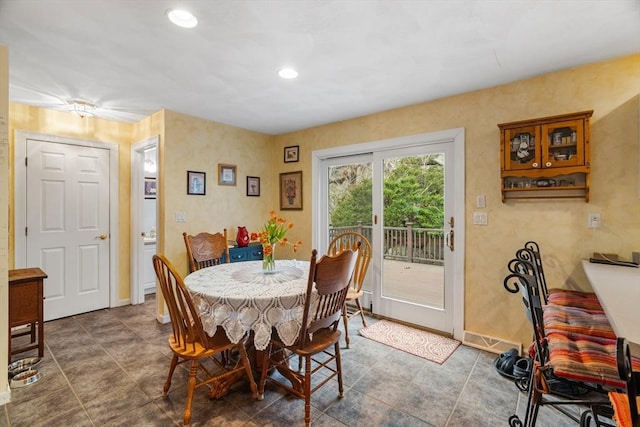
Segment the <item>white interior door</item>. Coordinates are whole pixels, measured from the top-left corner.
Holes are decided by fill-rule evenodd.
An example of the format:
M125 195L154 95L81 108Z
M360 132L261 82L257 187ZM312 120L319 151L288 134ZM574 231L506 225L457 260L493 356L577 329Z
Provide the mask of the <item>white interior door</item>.
M132 145L131 152L131 285L131 304L137 304L144 303L146 294L155 292L156 288L155 272L151 260L156 251L157 227L157 181L158 149L159 137L155 136Z
M50 320L107 307L109 306L110 262L109 250L110 228L109 214L110 154L108 149L82 146L32 139L28 139L26 145L26 266L40 266L48 275L45 286L45 320Z

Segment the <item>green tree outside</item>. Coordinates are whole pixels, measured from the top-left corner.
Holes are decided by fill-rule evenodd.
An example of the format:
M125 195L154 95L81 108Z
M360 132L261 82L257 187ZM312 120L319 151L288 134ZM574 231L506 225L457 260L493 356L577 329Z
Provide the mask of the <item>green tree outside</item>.
M444 157L440 154L416 156L390 160L385 163L384 178L384 227L404 227L407 220L414 223L414 227L423 228L442 228L444 223ZM370 167L367 171L359 165L357 172L352 169L344 171L352 166L341 166L340 172L331 178L339 177L342 179L330 182L331 193L333 197L333 208L330 213L331 225L335 227L352 226L361 221L363 225L371 225L371 207L372 184ZM358 179L358 172L366 175Z

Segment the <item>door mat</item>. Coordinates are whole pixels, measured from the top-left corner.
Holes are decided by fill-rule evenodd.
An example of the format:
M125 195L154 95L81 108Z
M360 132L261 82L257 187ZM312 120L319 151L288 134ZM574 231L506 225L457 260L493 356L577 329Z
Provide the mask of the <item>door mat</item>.
M370 339L395 348L434 362L440 364L444 363L460 344L460 342L446 337L393 322L385 320L381 320L371 325L359 330L360 335Z

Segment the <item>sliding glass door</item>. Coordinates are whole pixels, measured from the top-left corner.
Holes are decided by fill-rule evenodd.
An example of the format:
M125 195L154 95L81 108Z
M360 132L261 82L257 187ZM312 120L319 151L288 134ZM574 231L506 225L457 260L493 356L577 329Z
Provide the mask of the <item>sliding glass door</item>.
M453 229L453 221L446 221L452 214L446 200L448 163L451 151L447 144L431 144L422 146L373 153L373 161L379 178L373 181L374 204L379 215L374 231L374 238L377 243L374 253L380 273L372 294L372 307L374 313L437 330L450 333L453 327L452 294L451 256Z
M319 195L321 203L318 221L323 249L333 236L345 231L357 231L370 240L373 250L373 258L365 280L363 306L371 309L373 313L449 333L453 332L453 295L452 252L454 248L454 226L452 206L447 200L448 188L453 182L453 144L445 142L418 145L395 149L382 149L345 156L322 159L319 164Z

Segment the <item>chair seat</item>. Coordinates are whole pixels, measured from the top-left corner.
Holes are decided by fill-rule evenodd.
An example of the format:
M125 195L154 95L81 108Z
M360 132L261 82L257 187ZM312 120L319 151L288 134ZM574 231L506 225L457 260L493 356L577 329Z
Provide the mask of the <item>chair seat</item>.
M545 331L550 332L556 331L581 334L615 340L617 337L604 313L596 312L591 312L571 307L550 305L543 306L543 323Z
M200 359L213 356L222 351L234 348L236 345L227 341L224 345L217 344L204 346L199 342L184 344L175 340L173 336L170 336L168 340L171 350L185 359Z
M548 332L547 336L549 352L549 365L556 376L572 380L601 385L610 389L623 389L627 384L619 378L616 354L616 340L587 336L580 334L570 334L558 332ZM640 359L633 358L632 362L633 370L640 370Z
M597 298L597 294L571 290L559 289L553 288L555 289L549 289L548 294L548 303L551 305L566 306L579 308L592 311L604 312L603 308Z
M303 347L291 346L286 348L301 356L314 355L323 351L328 347L339 341L342 335L340 330L321 329L313 334L312 340L308 340Z
M349 288L346 298L346 300L353 300L363 295L363 291L361 290L357 290L353 288Z

